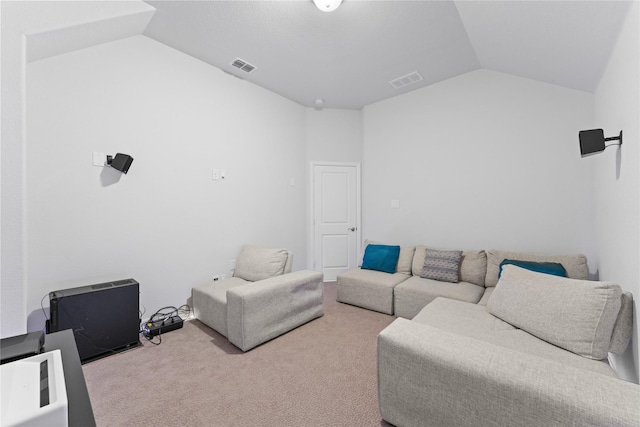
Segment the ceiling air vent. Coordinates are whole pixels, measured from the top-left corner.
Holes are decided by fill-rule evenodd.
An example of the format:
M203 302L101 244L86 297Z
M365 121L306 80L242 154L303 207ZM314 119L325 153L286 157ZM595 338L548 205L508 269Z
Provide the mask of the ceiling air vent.
M257 68L253 65L239 58L236 58L230 65L243 71L250 73L256 69Z
M423 77L416 71L406 75L393 80L389 82L396 90L423 80Z

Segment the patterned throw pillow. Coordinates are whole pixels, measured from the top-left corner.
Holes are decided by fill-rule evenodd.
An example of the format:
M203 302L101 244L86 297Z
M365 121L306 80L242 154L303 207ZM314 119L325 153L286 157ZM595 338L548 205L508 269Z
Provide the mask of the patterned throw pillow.
M462 253L462 251L448 251L427 249L422 273L421 277L435 280L455 283L459 283L459 270Z

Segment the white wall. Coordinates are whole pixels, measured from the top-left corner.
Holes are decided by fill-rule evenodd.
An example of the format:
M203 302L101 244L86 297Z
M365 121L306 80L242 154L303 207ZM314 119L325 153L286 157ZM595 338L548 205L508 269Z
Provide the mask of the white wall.
M114 278L135 277L141 284L141 301L149 315L161 307L186 303L192 287L207 282L215 273L229 273L229 261L235 258L242 244L251 243L290 248L294 253L294 270L306 266L306 185L305 108L145 37L138 36L31 63L27 70L27 147L26 151L27 297L30 329L41 328L40 300L48 291ZM122 151L135 157L128 175L121 175L111 169L92 166L93 151L111 154ZM226 169L227 178L216 182L211 179L212 168Z
M141 33L143 29L140 25L148 20L153 10L148 4L136 1L78 2L59 2L1 1L0 5L1 25L2 76L1 155L1 230L0 234L1 260L1 303L0 336L4 337L25 333L27 328L26 313L24 242L25 238L24 211L24 97L25 67L30 40L37 39L40 56L53 49L59 52L93 43L116 39L124 34ZM86 30L89 23L92 30L88 36L70 43L69 36ZM48 45L42 35L46 33L50 36ZM57 37L60 29L65 33L62 37Z
M638 300L640 296L640 209L639 205L640 177L638 171L640 164L640 152L638 145L640 140L639 119L640 77L639 54L640 50L639 5L635 1L620 32L617 43L595 94L595 127L604 129L606 137L615 136L623 129L623 144L621 148L613 147L607 148L604 153L586 159L595 166L595 190L596 240L597 254L595 266L599 271L600 279L615 282L634 295L634 327L632 344L622 357L612 357L612 361L620 375L632 381L638 382L638 358L640 338L638 332Z
M309 161L356 162L361 162L362 158L362 111L337 109L328 109L318 110L306 108L307 157Z
M580 252L593 257L592 170L581 162L576 132L593 121L593 95L487 70L478 70L366 107L364 111L363 187L363 238L403 244L425 244L439 247L467 249L502 249L564 254ZM391 199L399 200L400 209L390 209Z

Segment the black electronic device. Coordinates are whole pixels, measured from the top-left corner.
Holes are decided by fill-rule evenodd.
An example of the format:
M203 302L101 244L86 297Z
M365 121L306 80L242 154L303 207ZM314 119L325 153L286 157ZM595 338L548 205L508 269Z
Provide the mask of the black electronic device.
M55 291L49 294L50 306L50 318L47 325L47 334L67 329L73 330L80 358L83 363L113 354L117 352L141 345L139 338L140 323L139 314L139 283L133 279L123 280Z
M579 131L579 139L581 156L584 157L599 153L605 150L608 145L604 145L606 141L620 140L619 144L609 144L612 145L622 145L622 130L618 137L613 137L605 138L603 129L593 129L587 130Z
M1 364L10 362L36 355L41 353L44 342L44 334L42 331L39 331L2 339L0 342Z
M147 322L144 326L143 331L147 338L151 338L164 333L179 329L183 327L183 319L176 315L170 317L166 319Z
M593 129L591 130L585 130L579 132L579 137L581 156L583 157L594 154L598 153L605 150L605 139L603 129Z
M112 159L111 156L107 156L107 164L113 168L127 174L128 171L134 159L129 155L121 153L117 153Z

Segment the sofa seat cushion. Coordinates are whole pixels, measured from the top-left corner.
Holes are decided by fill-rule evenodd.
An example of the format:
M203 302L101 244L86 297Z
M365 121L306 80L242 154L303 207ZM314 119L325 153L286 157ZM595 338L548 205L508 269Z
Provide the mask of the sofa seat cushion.
M394 308L396 316L411 319L424 307L438 297L444 297L463 301L476 304L484 294L484 288L467 282L450 283L413 276L394 287Z
M202 322L226 337L228 336L227 327L227 290L249 283L243 279L236 277L232 277L218 281L214 281L198 287L193 288L192 294L195 317Z
M510 324L488 313L486 307L477 304L446 298L439 297L434 300L413 317L413 321L429 325L441 329L466 335L473 337L487 332L507 330L512 331L518 329Z
M423 309L414 317L413 321L435 327L439 329L473 338L505 348L552 360L556 362L599 373L613 377L617 377L614 371L606 361L588 359L553 345L511 325L490 314L485 306L458 301L445 298L437 298Z
M612 369L607 360L595 360L586 358L556 346L538 338L520 329L516 329L512 331L495 331L475 338L506 348L551 360L565 365L574 367L617 378L616 372Z
M393 299L394 288L409 277L405 274L399 273L390 274L373 270L366 270L355 268L337 276L337 300L341 302L388 314L394 314Z
M621 288L613 283L571 279L534 272L511 265L506 265L496 288L488 302L487 308L490 313L541 339L582 356L598 360L607 358L613 330L621 305Z

